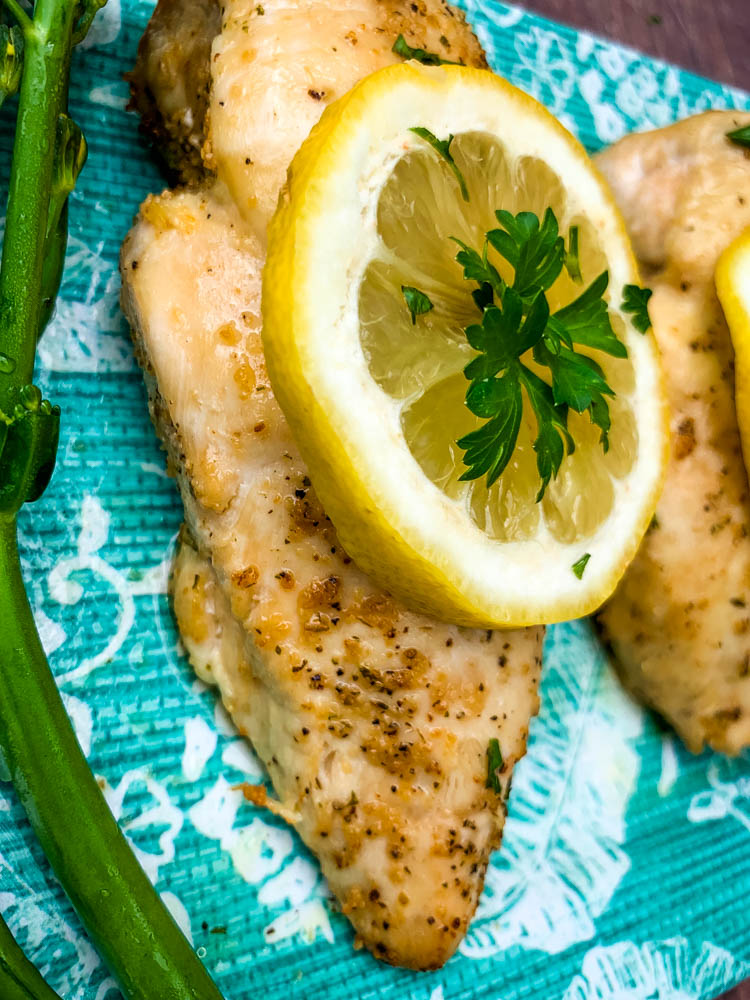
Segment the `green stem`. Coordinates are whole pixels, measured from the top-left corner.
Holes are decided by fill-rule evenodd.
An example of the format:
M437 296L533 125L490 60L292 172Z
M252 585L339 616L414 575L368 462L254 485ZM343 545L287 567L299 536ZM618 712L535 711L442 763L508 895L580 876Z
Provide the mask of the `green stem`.
M219 991L150 884L113 817L90 770L74 734L41 645L24 587L18 558L15 523L0 521L0 664L0 753L10 771L11 778L46 856L98 950L128 1000L222 1000Z
M2 0L3 3L16 20L26 35L33 30L32 25L32 21L24 9L17 0Z
M14 938L5 922L0 917L0 994L4 1000L60 1000L59 995L49 987L35 967L26 957Z
M67 242L68 226L67 220L68 212L68 201L66 197L60 213L53 222L54 227L49 232L46 238L41 291L42 304L39 327L40 336L48 324L54 311L55 303L61 283L64 265Z
M0 352L11 359L13 371L0 373L0 410L8 412L19 388L32 380L36 341L41 311L39 290L41 286L58 116L64 111L67 99L68 77L76 8L75 0L36 0L33 23L25 30L24 65L9 188L8 205L0 271Z

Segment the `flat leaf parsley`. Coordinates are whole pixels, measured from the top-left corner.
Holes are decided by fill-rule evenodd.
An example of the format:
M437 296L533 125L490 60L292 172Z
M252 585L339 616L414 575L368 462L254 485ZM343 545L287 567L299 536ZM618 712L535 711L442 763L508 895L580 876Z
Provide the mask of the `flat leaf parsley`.
M627 358L627 350L612 328L604 295L608 284L608 272L603 272L573 302L552 313L546 295L565 267L573 280L580 280L577 230L569 234L567 250L552 209L547 209L541 223L536 215L527 211L514 215L501 209L495 213L500 227L487 232L482 253L454 238L460 249L456 257L467 280L478 284L472 294L482 319L465 330L470 345L479 353L463 369L470 384L465 400L470 411L487 422L456 442L464 451L466 470L460 479L472 480L485 476L488 488L502 475L516 447L524 406L524 392L536 418L537 434L534 445L541 484L536 500L540 502L551 479L557 475L565 455L574 453L575 444L567 426L569 408L587 414L600 431L600 442L605 453L609 446L610 415L607 398L615 396L600 366L591 358L576 351L574 344L596 349L618 358ZM512 283L505 281L487 256L490 246L515 269ZM530 352L536 365L550 370L550 385L520 358Z

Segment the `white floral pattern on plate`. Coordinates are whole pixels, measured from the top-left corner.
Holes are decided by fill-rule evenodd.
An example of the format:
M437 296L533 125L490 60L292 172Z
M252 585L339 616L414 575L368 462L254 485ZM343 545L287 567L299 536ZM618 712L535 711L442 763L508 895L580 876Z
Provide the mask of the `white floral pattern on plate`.
M705 997L713 997L723 990L726 983L743 978L750 973L750 965L738 961L726 950L706 941L698 950L692 948L684 936L664 941L649 941L639 947L632 942L622 942L611 946L592 949L585 957L582 970L565 993L563 1000L701 1000Z

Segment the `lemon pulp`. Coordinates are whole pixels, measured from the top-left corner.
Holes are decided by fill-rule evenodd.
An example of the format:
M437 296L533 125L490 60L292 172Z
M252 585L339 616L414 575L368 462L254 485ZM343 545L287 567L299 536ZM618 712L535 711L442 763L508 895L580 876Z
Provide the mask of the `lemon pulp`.
M612 421L609 450L604 453L599 442L600 432L585 415L570 411L568 424L577 449L563 461L558 477L550 483L541 503L535 502L540 483L533 444L538 428L528 399L524 398L524 412L516 450L503 475L488 489L483 478L468 482L459 480L466 467L457 440L482 423L463 403L468 384L462 370L475 353L466 340L464 329L481 318L470 294L474 287L455 260L455 237L481 251L487 231L497 226L494 210L531 211L541 218L548 206L554 211L562 234L578 225L582 286L573 282L564 269L547 294L552 312L571 301L606 268L606 258L593 225L584 215L569 215L563 185L550 166L533 157L512 158L495 136L468 131L455 137L450 150L472 193L469 203L460 198L455 177L431 147L413 148L397 162L380 193L377 208L377 247L366 267L359 288L360 341L371 377L388 397L399 402L403 437L426 476L452 500L463 506L474 523L490 537L503 541L519 541L538 537L543 527L560 543L585 543L608 518L615 502L614 480L627 478L638 455L638 428L628 396L635 384L632 362L577 346L577 350L596 359L617 396L609 401ZM401 290L404 285L417 287L431 298L434 308L413 323ZM512 267L490 247L489 258L505 279L512 280ZM530 353L522 359L548 382L548 372L533 363ZM610 314L616 332L623 321L615 314Z

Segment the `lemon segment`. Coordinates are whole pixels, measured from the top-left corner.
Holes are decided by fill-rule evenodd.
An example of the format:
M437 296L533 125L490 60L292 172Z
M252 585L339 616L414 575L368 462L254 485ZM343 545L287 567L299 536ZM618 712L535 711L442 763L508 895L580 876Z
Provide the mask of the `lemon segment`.
M378 582L415 609L468 626L508 627L567 619L592 612L610 594L634 554L654 510L666 454L666 411L654 337L638 333L620 308L623 286L640 280L623 224L607 187L576 140L540 104L489 72L458 67L432 68L407 63L375 72L328 109L295 158L270 231L263 292L264 346L273 387L307 463L312 481L348 552ZM499 209L543 213L551 206L564 233L578 225L584 288L605 269L609 271L608 305L614 328L629 350L627 360L584 349L600 364L614 391L610 450L605 455L587 414L570 413L568 426L577 446L537 504L536 421L526 399L517 447L503 475L488 489L483 479L463 482L463 454L456 441L481 423L466 407L464 367L475 355L463 331L479 318L450 237L480 249ZM455 136L450 150L471 194L463 200L454 172L411 128L421 125L440 138ZM547 294L553 311L573 300L582 290L564 270ZM429 297L433 307L413 322L401 289L414 286ZM506 279L514 272L497 254L491 261ZM580 580L571 568L586 554L591 555Z
M717 291L729 328L735 355L734 363L735 397L738 424L745 468L750 470L750 228L735 239L723 253L718 261L715 275Z

